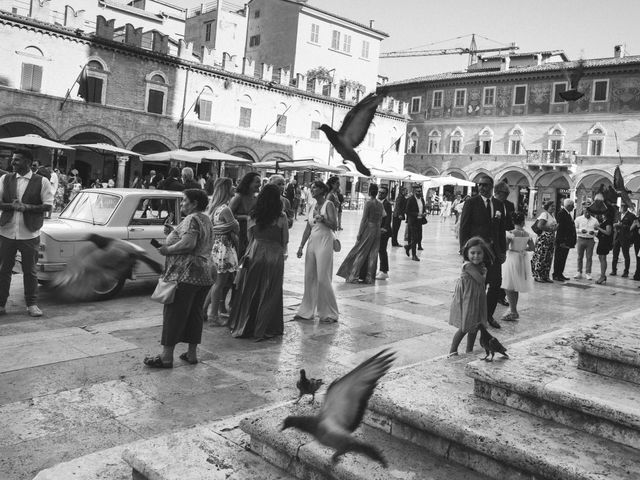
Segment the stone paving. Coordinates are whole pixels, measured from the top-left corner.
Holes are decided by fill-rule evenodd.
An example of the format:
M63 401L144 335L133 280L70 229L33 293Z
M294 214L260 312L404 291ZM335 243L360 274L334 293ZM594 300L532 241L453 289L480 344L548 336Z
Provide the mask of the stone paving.
M198 365L191 366L176 359L173 370L151 370L141 364L145 354L158 352L161 327L161 307L148 299L155 282L130 282L116 299L100 303L59 304L51 293L43 292L40 304L46 315L39 319L28 318L22 302L21 276L15 277L7 314L0 322L0 479L29 479L42 469L83 455L296 398L295 382L299 369L305 367L309 375L329 381L382 348L391 347L398 352L397 368L446 354L454 331L447 323L450 297L460 269L457 242L452 231L453 219L445 221L433 216L425 229L421 262L410 261L402 248L390 248L390 279L373 285L346 284L337 276L334 281L341 317L336 325L292 321L303 292L303 260L292 257L287 261L285 283L285 337L258 343L231 338L226 329L206 326ZM613 276L602 286L585 281L572 281L566 284L535 284L534 292L520 296L521 321L506 324L495 334L507 344L601 316L605 318L637 307L639 290L635 281ZM345 229L340 235L344 250L335 256L334 272L355 240L360 213L344 212ZM290 251L296 251L305 224L299 219L292 229ZM575 252L571 251L565 275L574 274ZM497 319L506 308L498 306Z

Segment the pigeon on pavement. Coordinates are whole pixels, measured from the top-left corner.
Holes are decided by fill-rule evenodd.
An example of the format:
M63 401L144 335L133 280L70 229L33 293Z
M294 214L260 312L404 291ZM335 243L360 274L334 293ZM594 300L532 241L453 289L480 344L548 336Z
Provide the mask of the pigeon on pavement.
M488 361L493 361L495 353L499 353L508 359L509 357L506 352L506 348L494 337L488 332L486 328L483 324L479 324L479 329L481 334L480 341L481 346L485 349L486 355L482 360ZM491 353L491 359L487 360L487 359Z
M361 453L380 463L386 468L388 463L376 447L356 439L350 434L357 429L361 422L369 400L380 378L387 373L395 359L395 353L385 349L373 356L339 379L331 383L328 389L320 413L316 416L290 416L285 419L282 430L293 427L313 435L321 444L336 449L331 462L336 463L341 456L351 451Z
M323 383L322 379L307 378L305 370L301 368L300 373L300 378L296 384L299 391L299 396L295 403L299 402L303 395L312 395L312 400L308 403L313 403L315 399L315 394L320 387Z
M379 89L365 97L350 110L345 117L341 126L338 132L334 131L330 126L323 124L319 127L325 134L330 142L345 161L350 161L354 163L358 172L366 176L371 176L370 170L364 165L355 149L365 138L370 125L375 115L376 110L381 103L384 96L384 90Z

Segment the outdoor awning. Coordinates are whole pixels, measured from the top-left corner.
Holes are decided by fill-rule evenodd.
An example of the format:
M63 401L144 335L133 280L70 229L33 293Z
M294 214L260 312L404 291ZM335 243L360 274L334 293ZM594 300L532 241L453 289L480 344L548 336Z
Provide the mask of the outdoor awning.
M74 147L56 142L45 138L35 134L28 134L21 136L4 138L0 139L0 143L9 145L29 147L32 148L42 147L46 148L57 149L74 150Z
M431 177L429 181L426 182L425 188L437 188L441 186L449 185L460 186L473 187L476 185L475 182L470 181L451 176L443 176L439 177Z
M321 163L315 159L311 158L306 159L286 160L276 160L253 163L252 166L259 169L290 170L302 170L323 172L336 173L340 173L344 171L340 168Z
M223 161L227 163L244 164L251 164L252 161L244 158L235 156L214 150L207 150L189 151L181 149L141 156L142 162L164 162L179 161L199 164L203 161Z
M103 143L97 143L93 144L76 144L70 145L78 150L86 150L98 153L104 155L110 154L119 155L135 156L139 156L142 154L125 149L114 146L109 144Z

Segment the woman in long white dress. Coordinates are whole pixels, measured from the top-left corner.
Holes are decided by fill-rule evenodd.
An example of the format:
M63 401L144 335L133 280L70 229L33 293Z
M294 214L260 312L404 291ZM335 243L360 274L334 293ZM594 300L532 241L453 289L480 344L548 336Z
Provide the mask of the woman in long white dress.
M304 291L302 302L295 317L296 320L313 320L317 311L320 321L326 323L338 322L339 312L334 292L332 287L333 265L333 232L337 227L337 213L333 204L325 199L329 189L323 181L314 181L311 187L311 194L316 203L309 211L306 227L297 254L298 259L302 257L304 245L308 241L305 259L305 268Z

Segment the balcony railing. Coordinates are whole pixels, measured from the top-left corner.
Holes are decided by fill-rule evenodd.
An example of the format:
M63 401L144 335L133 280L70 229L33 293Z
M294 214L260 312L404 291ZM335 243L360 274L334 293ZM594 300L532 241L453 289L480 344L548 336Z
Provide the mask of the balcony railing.
M572 150L557 150L546 149L542 150L527 150L526 165L536 168L549 167L569 167L576 164L576 152Z

